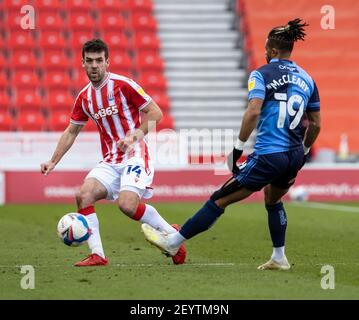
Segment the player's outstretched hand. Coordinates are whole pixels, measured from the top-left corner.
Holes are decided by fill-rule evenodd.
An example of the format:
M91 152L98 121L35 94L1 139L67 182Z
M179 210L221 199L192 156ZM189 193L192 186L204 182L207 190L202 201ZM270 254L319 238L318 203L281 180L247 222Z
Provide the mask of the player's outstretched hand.
M228 155L227 160L227 164L230 171L234 174L238 174L240 170L237 165L237 162L240 158L243 152L243 150L239 150L235 148L233 148L232 152Z
M55 165L56 164L51 161L47 161L49 162L43 163L39 166L41 166L41 173L45 175L46 176L54 169Z
M133 136L126 136L125 138L121 140L117 143L117 147L123 152L126 153L130 152L133 148L133 145L134 141Z

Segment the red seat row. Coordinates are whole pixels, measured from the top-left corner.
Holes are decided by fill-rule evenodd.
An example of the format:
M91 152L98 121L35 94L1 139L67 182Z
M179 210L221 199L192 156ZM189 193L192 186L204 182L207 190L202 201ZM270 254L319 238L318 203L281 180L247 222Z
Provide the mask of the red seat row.
M152 0L98 0L94 1L84 0L68 0L64 1L60 0L29 0L25 3L29 5L34 5L42 10L51 11L73 11L81 12L94 10L107 11L120 11L143 12L153 12L153 5ZM19 12L24 3L23 1L15 0L3 0L0 4L0 9L2 10L15 11Z
M159 39L156 34L156 33L149 30L134 32L130 37L123 32L112 29L109 31L105 31L98 33L91 31L81 30L68 33L68 38L65 38L64 33L56 31L45 31L37 33L38 39L34 39L29 32L18 31L10 32L7 39L0 40L1 44L11 50L32 50L36 49L47 50L80 50L85 42L94 38L102 38L108 45L110 49L135 50L141 50L145 49L158 50L160 47Z
M20 112L27 111L35 111L37 112L43 109L46 110L60 110L68 112L72 109L75 98L73 94L68 90L61 90L58 88L46 91L44 95L41 95L39 91L19 89L20 90L14 90L11 100L7 94L3 93L0 94L0 112L5 112L12 108ZM164 112L168 112L170 104L169 99L164 88L152 87L145 87L144 85L145 90L160 107Z
M62 131L68 126L70 118L70 113L62 111L54 111L46 118L43 114L39 112L29 111L25 111L20 113L16 118L12 117L10 113L4 112L0 112L0 131L9 131L13 130L24 131ZM157 127L157 130L168 128L173 128L173 119L166 113L163 119ZM88 131L97 131L97 127L90 119L85 126L83 130Z

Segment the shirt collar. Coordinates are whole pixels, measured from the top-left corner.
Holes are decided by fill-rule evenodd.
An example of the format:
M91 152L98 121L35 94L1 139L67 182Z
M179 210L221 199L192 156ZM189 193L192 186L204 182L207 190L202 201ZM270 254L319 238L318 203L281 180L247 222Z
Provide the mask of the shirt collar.
M270 63L275 62L284 61L295 65L296 64L292 61L288 59L284 59L272 58L270 61Z

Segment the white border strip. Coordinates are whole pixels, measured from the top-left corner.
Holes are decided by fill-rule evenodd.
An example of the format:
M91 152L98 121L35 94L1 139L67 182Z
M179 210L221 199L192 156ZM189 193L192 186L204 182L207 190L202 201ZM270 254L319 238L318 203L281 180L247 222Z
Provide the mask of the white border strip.
M359 213L359 207L352 206L338 205L325 203L313 202L291 202L287 204L299 207L303 207L319 209L336 211L349 212L354 212Z
M0 171L0 205L4 205L5 203L5 189L6 191L5 185L6 181L5 180L5 176L4 172Z

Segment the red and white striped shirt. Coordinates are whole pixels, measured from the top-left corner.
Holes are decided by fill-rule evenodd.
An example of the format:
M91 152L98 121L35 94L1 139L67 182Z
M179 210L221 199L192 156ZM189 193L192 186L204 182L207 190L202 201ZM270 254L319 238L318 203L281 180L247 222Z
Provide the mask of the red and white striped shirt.
M106 163L118 164L123 162L134 156L143 158L146 164L148 160L148 148L145 139L136 144L132 152L124 154L121 150L117 148L117 142L125 137L128 132L132 132L140 126L140 111L148 105L152 100L136 82L126 77L109 72L104 82L97 89L90 83L82 89L76 99L71 117L71 123L82 125L86 124L89 118L96 123L100 136L103 159Z

